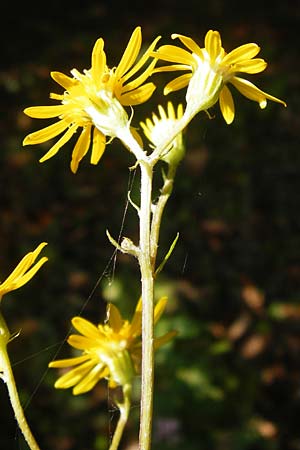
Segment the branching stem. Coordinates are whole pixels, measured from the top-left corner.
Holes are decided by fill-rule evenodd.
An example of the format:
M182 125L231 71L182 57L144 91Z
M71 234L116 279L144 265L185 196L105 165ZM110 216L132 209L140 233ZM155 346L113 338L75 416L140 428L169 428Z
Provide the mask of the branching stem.
M176 171L176 166L169 166L167 175L164 179L164 183L158 200L155 206L152 205L152 193L153 169L159 158L152 155L148 156L146 154L131 134L129 129L122 129L118 136L137 158L137 162L141 171L141 185L140 206L137 208L139 217L139 244L137 256L140 268L141 275L142 307L142 363L141 386L141 414L140 423L139 446L139 450L150 450L151 445L153 403L154 367L154 288L155 268L158 243L162 215L168 199L171 194L173 186L173 181Z

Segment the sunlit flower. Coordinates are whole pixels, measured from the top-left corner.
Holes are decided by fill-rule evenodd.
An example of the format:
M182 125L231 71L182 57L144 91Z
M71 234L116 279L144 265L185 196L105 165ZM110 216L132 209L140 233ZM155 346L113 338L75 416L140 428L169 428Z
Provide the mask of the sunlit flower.
M145 135L152 144L154 148L164 148L161 158L168 163L177 164L181 160L184 155L184 147L183 143L182 132L177 133L178 126L183 115L183 105L179 104L176 111L172 103L173 102L168 102L166 110L160 105L158 105L158 115L154 113L152 115L152 119L148 118L144 122L140 122L140 125ZM164 143L171 141L171 142L165 149L164 147ZM170 139L175 136L172 140Z
M172 38L178 38L186 46L189 51L173 45L164 45L155 52L155 57L175 64L154 69L159 72L166 71L188 70L188 72L174 79L165 86L164 94L175 91L188 86L186 97L187 103L187 113L191 116L202 110L206 110L212 106L219 100L220 108L225 121L229 124L234 120L235 111L233 97L227 85L231 83L240 93L249 99L257 102L261 108L265 108L269 99L282 104L286 106L285 102L264 92L249 81L236 75L241 73L254 74L261 72L266 68L267 64L263 59L254 57L260 52L260 47L254 43L243 44L227 54L223 48L220 35L218 31L209 30L206 35L204 48L200 48L196 42L189 37L173 33Z
M35 263L36 258L37 258L41 251L47 244L43 241L33 252L29 252L27 255L26 254L13 271L3 283L0 283L0 301L4 294L17 289L21 287L27 283L36 273L41 267L48 259L47 257L42 257L39 261Z
M106 65L106 55L104 51L104 42L102 38L97 40L93 49L91 61L91 68L80 73L77 69L71 70L72 78L60 72L52 72L51 76L65 91L61 94L50 94L51 98L60 102L58 105L29 107L24 112L32 118L41 118L45 119L58 117L59 121L36 132L29 134L24 140L23 145L43 143L63 133L60 138L40 160L41 163L54 156L67 141L77 132L78 128L82 128L72 153L71 170L75 173L80 162L91 146L91 164L97 164L102 156L106 146L106 136L110 138L118 137L119 130L130 126L130 121L124 107L137 105L147 101L155 89L155 85L151 82L144 83L151 74L156 63L155 59L145 66L151 56L159 37L154 40L137 62L142 43L141 27L137 27L133 33L118 66L111 69Z
M72 347L81 351L81 355L66 359L50 362L49 367L63 369L73 367L71 370L59 377L54 387L64 389L72 387L74 395L82 394L92 389L98 381L104 378L108 380L110 387L125 386L131 384L133 376L140 371L141 355L142 300L139 300L133 318L131 322L123 319L117 307L110 303L107 308L107 323L95 325L79 316L72 319L72 325L80 334L69 335L68 342ZM168 299L163 296L156 305L154 312L154 321L157 322L164 310ZM153 345L157 348L169 341L176 333L172 331L156 339Z

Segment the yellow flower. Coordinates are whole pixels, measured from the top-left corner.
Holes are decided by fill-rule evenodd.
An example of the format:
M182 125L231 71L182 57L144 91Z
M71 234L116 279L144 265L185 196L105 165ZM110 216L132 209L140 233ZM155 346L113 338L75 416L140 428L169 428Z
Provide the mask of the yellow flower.
M188 70L189 72L176 78L167 84L164 91L165 95L182 88L188 86L186 98L188 112L192 117L199 111L207 109L215 104L218 100L223 117L228 124L232 123L235 113L233 98L227 84L231 83L240 93L249 99L257 102L261 108L266 108L267 100L271 100L287 106L285 102L264 92L249 81L238 76L239 73L254 74L261 72L266 68L267 64L264 60L254 57L260 52L260 47L254 43L243 44L227 54L223 48L220 35L218 31L209 30L206 35L204 48L200 48L196 42L189 37L173 33L172 38L178 38L186 46L189 51L179 47L171 45L162 46L154 53L155 57L175 64L159 68L154 71Z
M92 389L100 379L108 379L110 387L130 385L134 374L139 372L141 360L141 340L142 304L140 299L131 322L123 319L117 307L110 303L107 308L107 323L96 325L80 317L73 317L72 324L80 334L72 334L68 339L69 344L83 353L79 356L51 362L48 367L57 368L63 368L74 367L55 382L55 387L64 389L73 387L73 395L82 394ZM165 309L167 298L163 297L157 303L154 313L155 324ZM176 333L173 331L155 340L154 345L157 348L169 341Z
M140 125L145 135L155 148L161 148L164 150L160 158L168 163L177 165L184 156L184 148L182 136L182 132L177 132L183 113L183 107L180 103L177 108L177 114L172 102L168 102L166 111L161 105L158 105L158 109L159 115L152 113L152 121L149 117L144 122L140 122ZM165 147L165 143L171 141L171 143Z
M124 107L138 105L148 100L156 88L152 82L144 83L152 72L156 62L155 58L146 68L145 66L152 53L159 38L155 39L137 62L137 58L141 48L142 40L141 28L137 27L132 34L126 49L117 67L110 69L106 64L106 55L104 51L104 42L102 38L97 40L93 49L91 61L91 68L81 73L75 69L71 70L72 78L59 72L52 72L51 76L64 90L63 94L50 94L51 98L60 101L59 105L30 107L25 109L24 113L33 118L51 118L58 117L59 121L36 132L29 134L24 140L23 145L43 143L63 133L62 136L40 160L41 163L55 155L65 143L69 141L78 128L82 128L72 153L71 170L75 173L81 160L92 145L91 164L97 164L103 154L106 144L106 136L111 138L118 137L119 130L130 126L130 121Z
M40 268L49 258L43 257L35 264L34 263L41 251L47 244L43 241L33 252L29 252L27 255L26 254L13 271L3 283L0 283L0 301L4 294L17 289L21 287L27 283L36 273Z

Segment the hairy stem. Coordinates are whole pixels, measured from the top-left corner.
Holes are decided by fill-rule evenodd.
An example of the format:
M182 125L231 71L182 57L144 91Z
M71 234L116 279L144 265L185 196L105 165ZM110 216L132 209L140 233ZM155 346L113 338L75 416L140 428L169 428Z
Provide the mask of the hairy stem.
M154 349L153 345L154 339L154 323L153 319L154 299L154 279L151 261L150 229L151 225L152 185L153 168L148 164L140 163L141 173L141 190L140 219L140 241L139 246L140 248L139 261L141 273L142 291L142 381L141 404L141 414L140 425L139 446L140 450L149 450L151 445L152 420L153 404L154 361Z
M141 385L141 411L139 441L139 450L150 450L151 446L153 403L154 369L154 289L155 265L161 221L163 212L168 199L171 194L173 186L173 181L176 171L176 166L170 166L158 201L154 208L152 217L152 192L153 168L160 158L158 153L154 158L152 154L149 158L132 135L129 128L119 130L118 136L131 152L136 156L141 172L141 192L139 212L139 248L137 254L141 273L142 309L142 362Z
M151 262L151 247L150 236L151 224L152 190L153 168L155 162L150 163L150 160L131 133L129 128L121 128L118 133L118 137L135 156L140 167L141 173L141 192L139 214L139 246L138 259L141 273L142 297L142 363L141 386L141 416L140 421L139 444L140 450L150 450L151 443L153 402L154 362L154 274Z

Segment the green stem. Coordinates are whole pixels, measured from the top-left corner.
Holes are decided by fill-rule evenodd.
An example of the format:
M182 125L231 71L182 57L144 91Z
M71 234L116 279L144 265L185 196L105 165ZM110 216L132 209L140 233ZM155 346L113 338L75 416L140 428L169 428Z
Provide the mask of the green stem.
M3 317L0 312L0 371L2 372L1 377L7 385L10 401L17 421L20 429L31 450L39 450L39 447L34 438L29 427L25 417L23 409L21 405L13 374L9 358L6 347L9 339L9 333L5 322Z
M120 415L117 426L115 430L111 444L109 448L109 450L117 450L121 440L125 426L127 422L130 409L131 401L131 385L125 385L123 388L124 401L123 403L118 405L120 410Z
M156 161L150 162L150 159L139 145L132 135L129 128L121 128L118 133L118 137L135 155L141 170L141 195L139 213L139 248L138 259L141 273L142 295L142 363L141 386L141 413L139 439L139 446L140 450L150 450L151 442L153 402L154 362L154 288L154 273L151 261L151 244L150 240L151 220L152 196L152 189L153 167Z
M155 266L157 253L160 228L163 212L167 202L172 192L173 188L173 183L176 172L177 166L169 165L167 176L165 177L164 184L161 191L158 201L154 207L151 228L150 243L151 241L151 259L153 270L155 270Z
M141 414L140 425L139 446L140 450L149 450L151 445L153 402L154 361L154 322L153 318L154 302L154 278L151 260L150 228L151 224L152 188L153 167L148 164L140 163L141 173L141 188L140 219L140 239L139 246L140 248L139 261L141 273L142 291L142 369Z
M157 251L160 226L164 209L167 201L172 191L174 178L176 170L175 166L170 167L162 189L160 197L157 204L155 205L152 218L152 190L153 168L159 158L160 153L155 152L156 156L151 155L149 158L131 134L129 129L124 128L119 131L118 136L123 142L135 155L141 171L141 192L139 214L139 244L138 259L141 273L142 297L142 362L141 385L141 411L139 441L139 450L150 450L151 446L153 403L154 369L154 281L155 263Z

